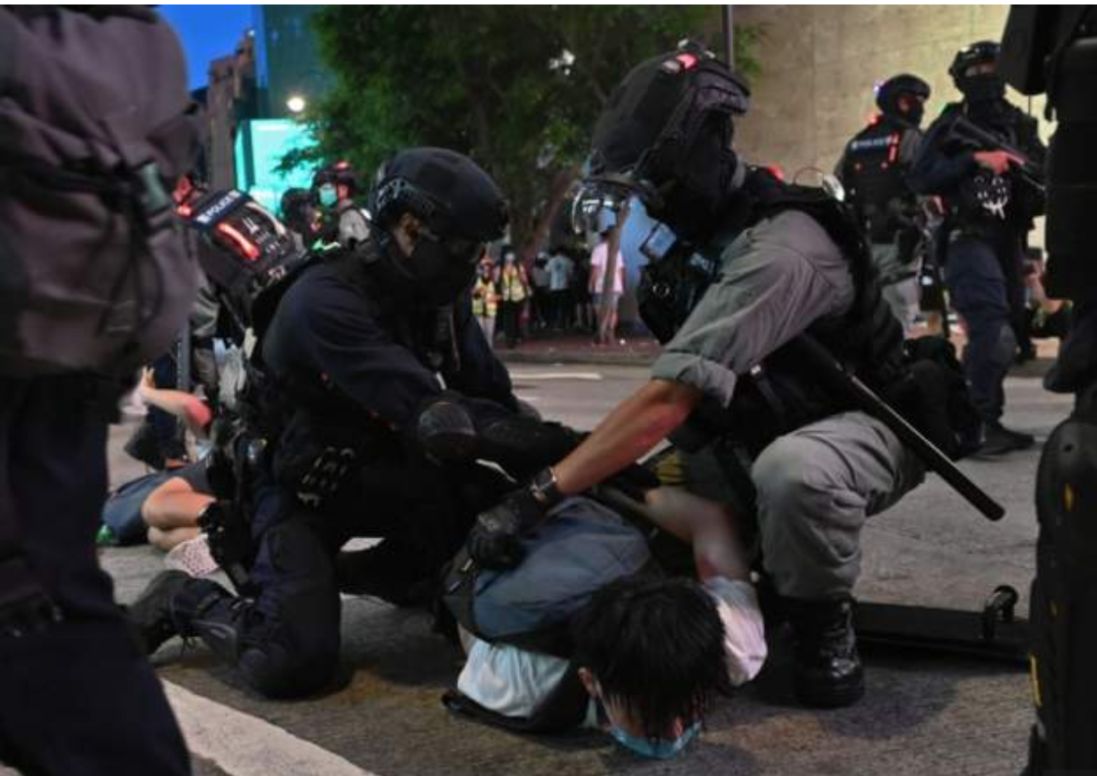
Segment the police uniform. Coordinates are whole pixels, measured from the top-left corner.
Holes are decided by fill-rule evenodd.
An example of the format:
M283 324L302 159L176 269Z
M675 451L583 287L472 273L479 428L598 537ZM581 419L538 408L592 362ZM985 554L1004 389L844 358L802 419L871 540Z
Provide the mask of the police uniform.
M850 595L860 570L859 536L866 517L886 509L922 480L923 466L881 422L860 412L849 411L818 419L774 439L756 454L750 474L755 488L765 566L783 596L805 599L837 598ZM721 251L719 279L711 286L651 368L652 377L689 384L733 412L737 385L772 353L817 322L838 321L851 309L856 292L849 262L821 226L804 212L788 211L754 225Z
M948 253L944 272L953 305L964 320L969 340L964 352L964 364L973 401L991 432L999 431L1017 438L1016 448L1032 444L1032 438L1002 429L1000 421L1005 403L1003 383L1014 356L1018 340L1014 327L1014 313L1023 309L1022 263L1024 238L1038 209L1019 181L992 175L977 164L971 150L955 146L950 134L953 121L961 114L1025 153L1034 164L1041 165L1046 152L1037 135L1037 122L1001 98L950 104L930 128L910 176L911 185L919 193L942 196L950 212L943 226Z
M903 75L888 80L881 88L877 99L883 111L848 143L836 168L836 173L845 187L848 201L852 204L869 237L885 300L903 325L905 335L910 333L919 307L919 264L915 250L920 236L916 221L917 202L906 181L906 176L917 154L922 138L916 122L899 112L897 98L901 92L928 98L928 86L915 76Z
M497 238L506 222L501 195L489 177L465 157L439 149L413 149L396 156L390 176L376 194L378 219L367 242L301 271L282 294L272 319L260 336L260 369L248 408L249 432L266 443L239 441L236 476L237 506L250 517L251 548L238 563L247 570L246 597L234 596L213 581L157 576L135 606L135 617L151 650L175 633L201 637L219 656L235 665L250 686L270 697L294 697L316 691L329 681L337 665L340 642L340 589L335 560L339 548L352 536L387 537L361 559L374 561L372 581L395 603L405 602L410 583L429 581L457 547L472 515L460 507L468 471L434 466L416 445L415 421L424 405L446 389L487 400L508 411L517 408L507 371L492 353L472 315L468 287L484 241ZM414 250L406 256L390 234L399 217L410 211L424 227Z

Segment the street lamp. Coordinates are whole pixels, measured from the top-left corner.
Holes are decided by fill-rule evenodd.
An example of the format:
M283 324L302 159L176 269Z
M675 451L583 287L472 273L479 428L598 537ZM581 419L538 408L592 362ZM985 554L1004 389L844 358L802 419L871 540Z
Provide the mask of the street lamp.
M305 99L303 96L295 94L289 97L286 102L286 106L291 113L299 114L305 110L307 104Z

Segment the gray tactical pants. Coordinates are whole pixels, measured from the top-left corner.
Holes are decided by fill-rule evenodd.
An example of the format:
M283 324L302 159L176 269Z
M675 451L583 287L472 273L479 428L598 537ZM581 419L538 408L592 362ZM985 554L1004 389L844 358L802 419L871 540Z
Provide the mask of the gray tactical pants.
M859 575L861 564L860 533L867 517L886 510L924 479L924 466L883 423L859 411L834 415L780 437L763 450L755 461L750 474L757 491L757 507L764 564L781 596L804 599L823 599L849 595Z

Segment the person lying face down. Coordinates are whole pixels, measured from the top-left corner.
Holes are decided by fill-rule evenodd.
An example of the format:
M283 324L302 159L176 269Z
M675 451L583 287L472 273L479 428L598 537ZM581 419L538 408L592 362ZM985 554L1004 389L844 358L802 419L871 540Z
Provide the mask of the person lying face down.
M767 658L762 616L750 578L746 555L728 509L679 488L663 486L646 493L646 515L662 529L692 544L699 579L638 575L623 576L597 591L572 620L574 652L570 660L461 634L469 657L456 685L459 693L482 709L509 720L532 717L559 689L574 666L590 699L583 725L607 731L619 744L640 756L664 759L679 754L700 731L714 700L755 677Z

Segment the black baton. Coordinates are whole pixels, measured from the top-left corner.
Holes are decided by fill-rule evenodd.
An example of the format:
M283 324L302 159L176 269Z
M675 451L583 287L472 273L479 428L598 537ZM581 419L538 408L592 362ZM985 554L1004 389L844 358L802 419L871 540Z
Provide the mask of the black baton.
M989 520L998 522L1005 514L1005 508L992 498L956 466L954 462L886 402L854 375L849 373L829 351L810 336L802 335L794 341L800 346L799 351L816 367L849 397L859 409L883 422L930 470L936 472L957 492Z

